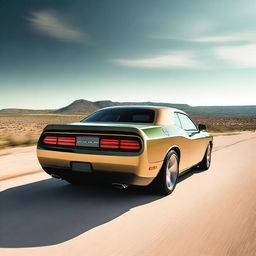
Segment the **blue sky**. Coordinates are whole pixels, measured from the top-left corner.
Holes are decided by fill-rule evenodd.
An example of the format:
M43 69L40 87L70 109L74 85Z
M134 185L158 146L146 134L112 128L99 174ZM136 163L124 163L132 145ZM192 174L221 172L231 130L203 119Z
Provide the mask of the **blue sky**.
M256 1L223 1L141 0L112 0L100 1L90 0L54 0L0 0L0 108L12 107L27 108L56 108L64 106L77 99L127 101L150 101L180 103L186 103L192 105L256 105Z

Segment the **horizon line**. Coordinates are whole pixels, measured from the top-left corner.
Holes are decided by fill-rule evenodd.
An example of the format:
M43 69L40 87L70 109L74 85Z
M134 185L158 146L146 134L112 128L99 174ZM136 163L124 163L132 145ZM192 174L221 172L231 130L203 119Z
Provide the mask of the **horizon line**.
M35 108L37 109L31 108L25 108L13 107L9 107L1 108L0 110L8 110L6 109L12 110L16 110L14 109L21 110L32 110L36 111L49 110L47 111L53 110L57 110L65 107L68 106L77 101L82 100L94 103L108 101L106 102L121 103L144 103L163 104L184 105L186 105L193 108L194 107L245 107L256 106L256 104L242 105L243 104L233 105L234 104L230 105L191 105L187 103L177 103L169 102L151 101L122 101L104 100L98 100L92 101L94 100L81 99L77 99L68 104L58 108Z

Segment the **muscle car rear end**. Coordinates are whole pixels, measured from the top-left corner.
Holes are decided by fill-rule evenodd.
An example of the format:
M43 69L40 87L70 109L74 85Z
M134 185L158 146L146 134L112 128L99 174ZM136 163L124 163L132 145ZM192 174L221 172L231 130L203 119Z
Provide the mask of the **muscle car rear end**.
M42 167L46 172L54 177L61 178L70 182L75 182L90 179L99 179L109 181L113 183L129 185L150 185L154 179L159 192L166 194L171 193L175 186L178 175L192 166L201 163L206 156L209 145L211 150L212 137L208 133L197 130L190 134L180 127L175 124L175 112L185 113L181 111L169 108L145 107L133 106L135 107L118 107L106 108L98 111L80 122L64 125L47 125L39 139L37 153L39 161Z

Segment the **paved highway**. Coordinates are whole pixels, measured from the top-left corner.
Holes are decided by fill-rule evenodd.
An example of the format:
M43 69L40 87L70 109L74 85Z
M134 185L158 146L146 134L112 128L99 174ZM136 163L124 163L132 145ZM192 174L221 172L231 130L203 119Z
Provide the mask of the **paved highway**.
M204 172L192 171L181 177L175 190L170 196L162 197L142 188L129 188L125 190L117 190L108 186L101 187L97 186L75 187L64 182L50 178L42 172L18 177L1 181L0 210L0 256L60 255L65 256L75 255L98 256L120 256L187 255L256 255L256 133L245 133L240 135L228 136L220 136L215 138L212 165L210 169Z

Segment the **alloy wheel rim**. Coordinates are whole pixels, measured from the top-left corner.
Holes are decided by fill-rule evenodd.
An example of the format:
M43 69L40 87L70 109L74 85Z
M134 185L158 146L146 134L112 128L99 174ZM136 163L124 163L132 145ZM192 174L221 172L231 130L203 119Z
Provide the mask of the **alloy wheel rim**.
M178 160L176 156L177 155L173 155L175 154L171 155L167 165L166 174L166 183L169 190L172 190L175 185L178 173Z

